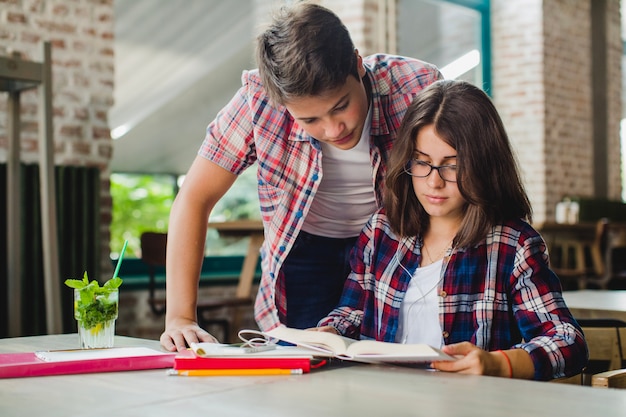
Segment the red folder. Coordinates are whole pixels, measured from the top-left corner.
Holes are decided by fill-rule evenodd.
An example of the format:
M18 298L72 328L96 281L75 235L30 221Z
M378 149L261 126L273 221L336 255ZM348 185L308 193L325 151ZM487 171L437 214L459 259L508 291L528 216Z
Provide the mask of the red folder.
M164 353L154 350L154 354L146 353L145 348L137 355L130 354L126 356L85 359L79 359L52 361L46 361L39 358L35 352L19 353L8 353L0 354L0 378L26 377L37 376L73 374L105 372L171 368L174 362L175 353Z
M311 366L311 357L258 357L254 358L240 357L203 357L184 355L179 355L174 358L174 362L173 369L178 370L217 369L302 369L302 373L309 373Z

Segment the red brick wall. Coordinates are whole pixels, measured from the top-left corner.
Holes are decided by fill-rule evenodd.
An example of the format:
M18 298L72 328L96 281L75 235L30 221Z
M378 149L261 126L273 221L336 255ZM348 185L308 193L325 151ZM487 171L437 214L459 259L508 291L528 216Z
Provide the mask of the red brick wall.
M606 34L607 42L608 82L606 93L609 106L607 125L608 134L608 147L609 151L607 156L608 178L608 194L611 199L621 200L622 190L621 168L623 163L621 156L620 126L623 113L622 90L623 71L622 66L624 51L621 33L622 21L620 6L620 0L608 0L608 6L606 12L607 30Z
M556 203L566 196L593 196L593 133L591 71L591 0L492 0L492 46L493 96L517 151L525 182L533 207L536 221L553 220ZM608 150L609 197L619 199L621 195L619 121L621 117L621 49L619 0L609 0L607 39L608 45L609 85L606 92L608 105Z

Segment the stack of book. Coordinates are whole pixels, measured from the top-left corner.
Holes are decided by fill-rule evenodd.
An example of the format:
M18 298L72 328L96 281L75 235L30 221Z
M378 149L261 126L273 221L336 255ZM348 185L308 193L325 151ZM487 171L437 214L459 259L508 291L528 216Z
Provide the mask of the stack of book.
M242 330L239 337L249 345L250 340L241 334L253 334L253 340L263 342L255 347L248 347L210 343L192 343L189 351L177 355L174 359L174 367L168 372L172 375L197 376L282 375L304 374L330 359L376 364L389 363L413 365L418 364L427 364L433 361L454 360L456 359L437 348L422 344L405 344L391 343L372 340L355 340L332 333L294 329L281 326L265 333L252 330ZM277 344L278 339L291 345L285 346Z
M267 349L248 349L237 346L199 343L193 345L191 349L185 352L181 352L175 356L173 369L169 370L168 375L187 376L235 376L292 375L310 373L312 357L311 353L295 347L279 346L273 346Z

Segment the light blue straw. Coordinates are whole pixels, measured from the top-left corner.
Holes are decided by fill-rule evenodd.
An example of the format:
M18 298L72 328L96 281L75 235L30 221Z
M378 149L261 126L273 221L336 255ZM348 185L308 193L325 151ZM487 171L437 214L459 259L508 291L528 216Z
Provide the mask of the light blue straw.
M113 278L116 278L118 275L124 255L128 242L126 239L122 249L119 257L117 263L116 268L114 273Z

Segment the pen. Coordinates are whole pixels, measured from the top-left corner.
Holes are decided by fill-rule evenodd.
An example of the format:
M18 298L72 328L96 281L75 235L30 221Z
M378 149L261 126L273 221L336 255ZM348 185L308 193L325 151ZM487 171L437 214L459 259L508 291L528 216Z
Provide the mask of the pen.
M204 369L182 370L178 370L172 369L168 370L167 374L173 376L254 376L277 375L299 375L303 374L303 369L289 369L269 368L267 369Z

